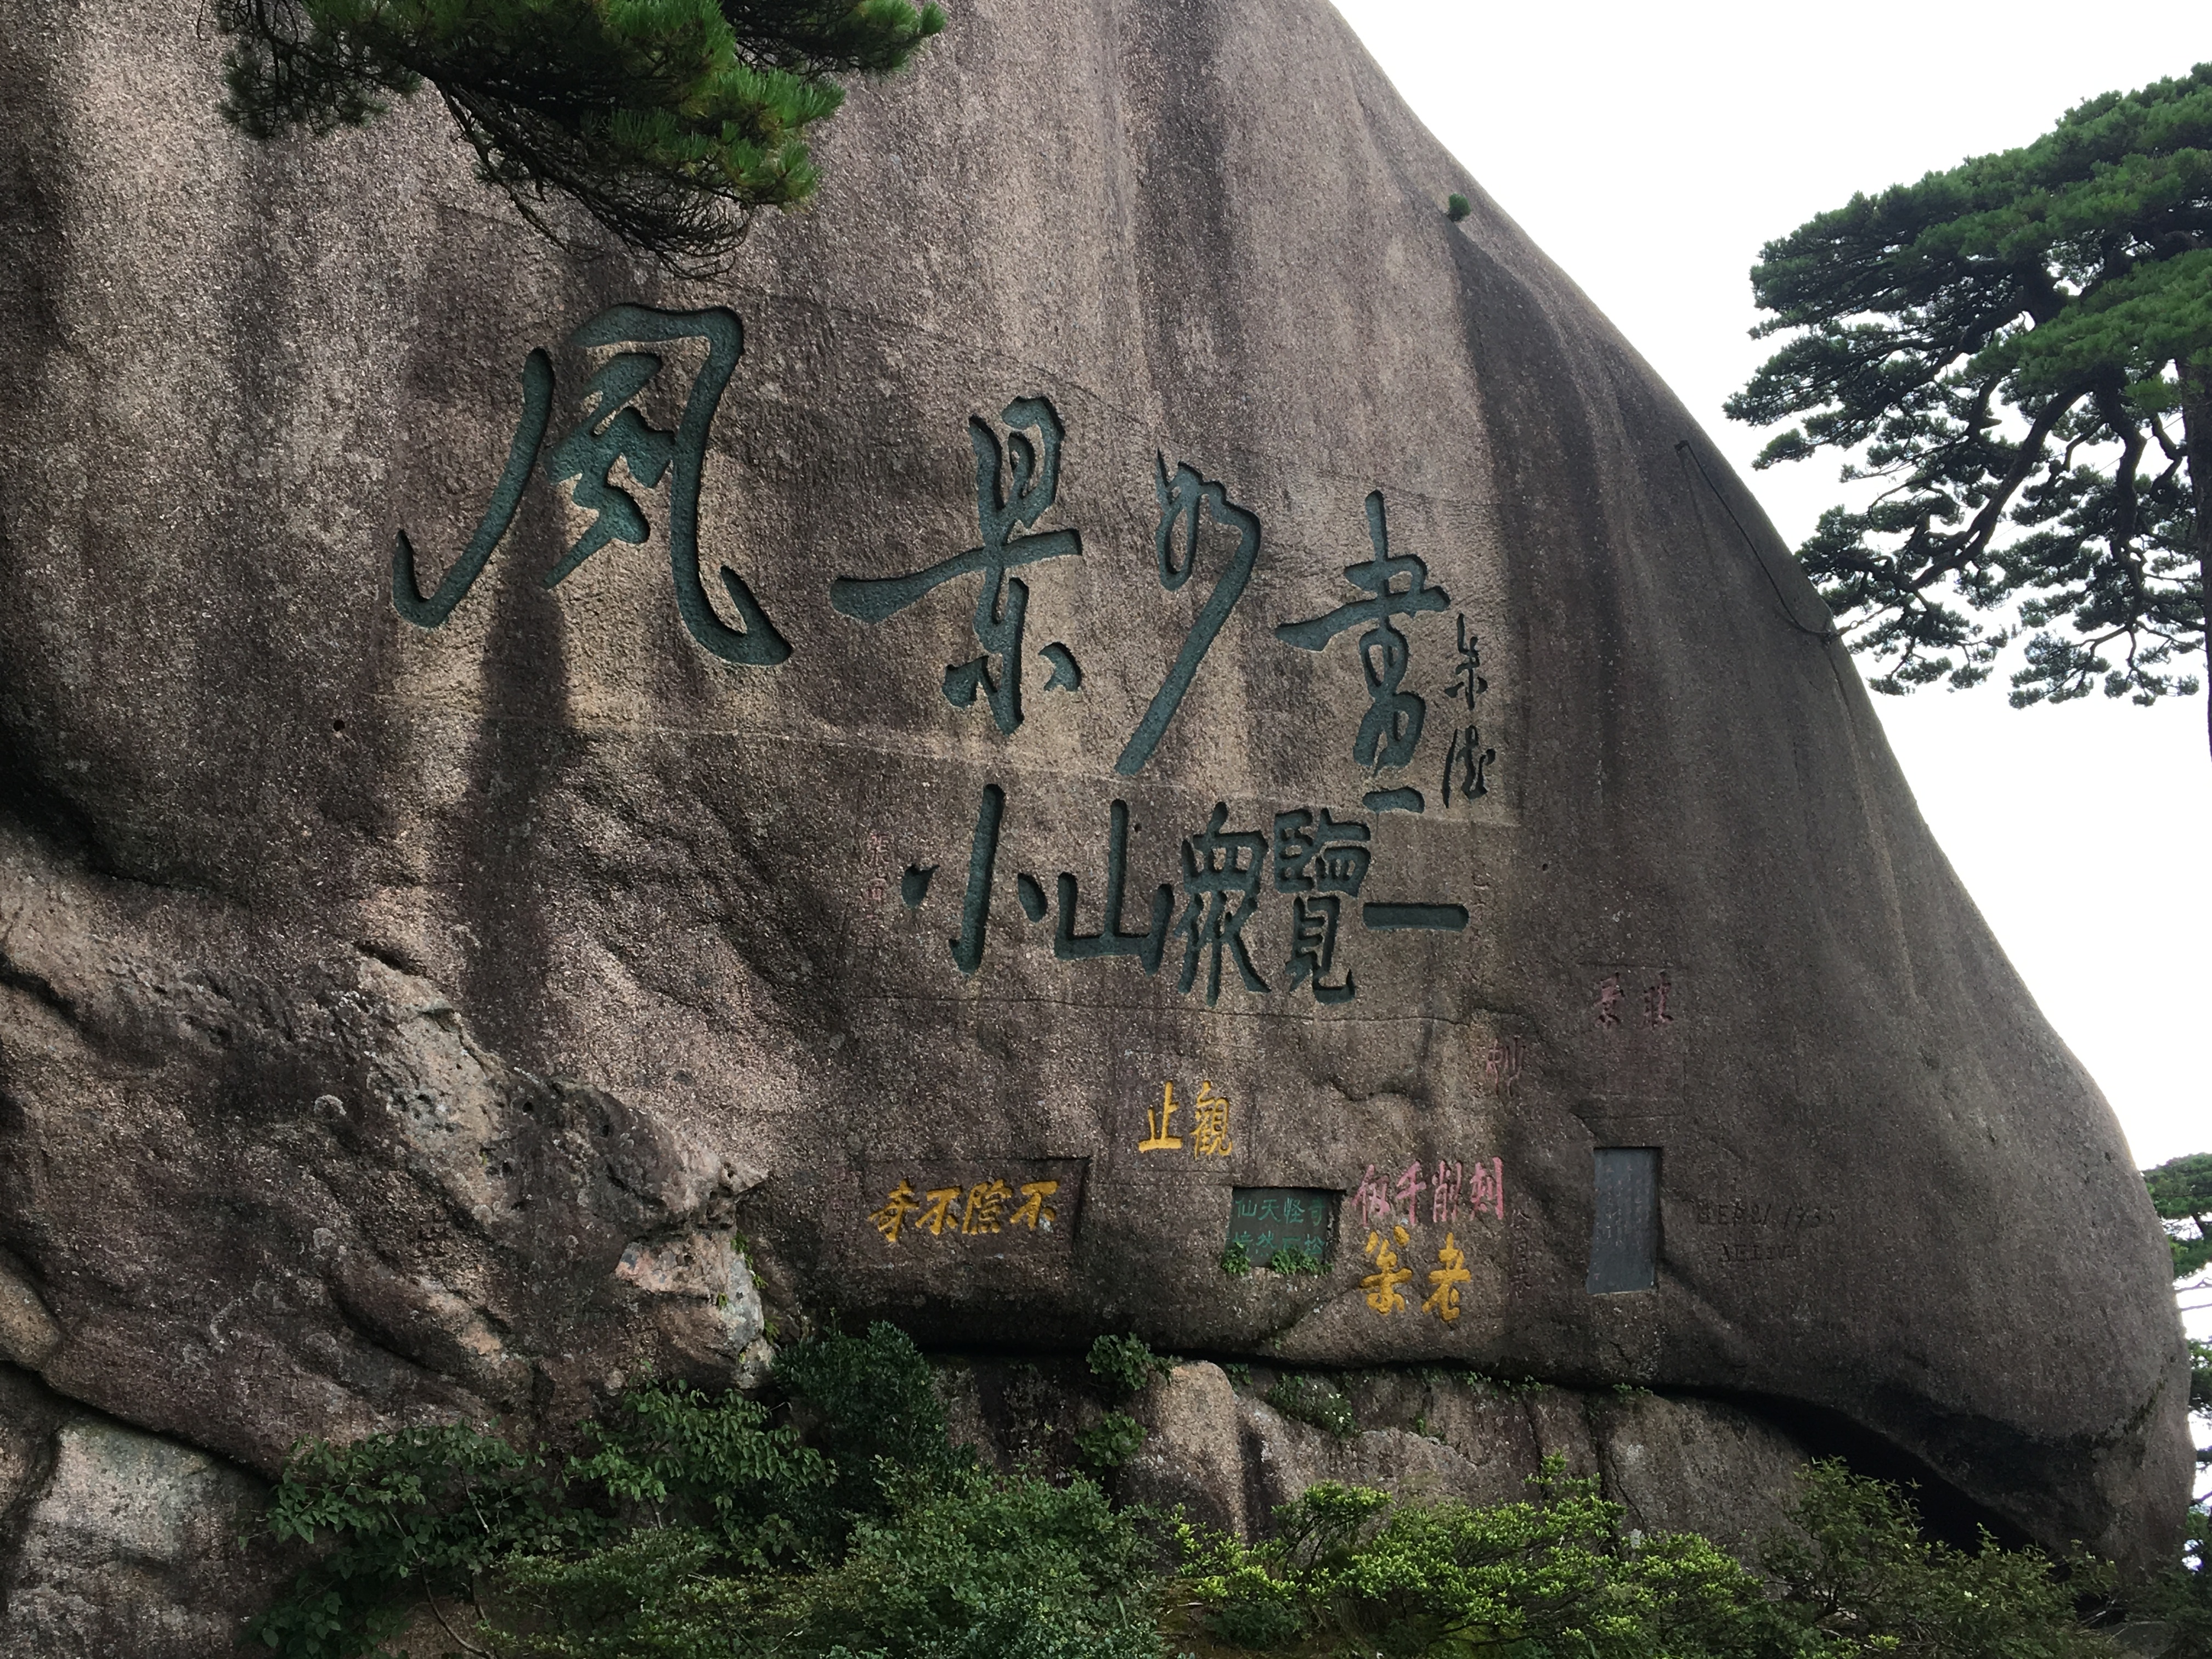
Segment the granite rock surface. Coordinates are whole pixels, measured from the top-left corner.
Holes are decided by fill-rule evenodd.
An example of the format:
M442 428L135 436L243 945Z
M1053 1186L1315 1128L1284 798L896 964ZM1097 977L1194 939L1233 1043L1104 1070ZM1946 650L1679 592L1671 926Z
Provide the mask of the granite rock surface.
M253 1606L268 1593L279 1567L269 1553L240 1543L259 1516L262 1483L218 1457L73 1406L15 1367L0 1364L0 1659L46 1659L95 1653L140 1659L197 1659L232 1651L240 1608Z
M1321 0L1042 6L970 0L911 74L857 93L824 139L819 204L763 223L725 277L684 282L574 233L567 252L526 233L422 100L364 132L257 149L215 118L216 54L188 5L0 3L0 335L15 385L0 517L0 1355L78 1407L266 1477L295 1437L453 1416L574 1419L640 1362L711 1381L757 1374L769 1316L884 1316L937 1348L1054 1355L1127 1329L1181 1353L1323 1369L1448 1363L1578 1389L1678 1391L1880 1448L2023 1534L2149 1561L2186 1497L2185 1369L2157 1225L2106 1103L2034 1007L1923 823L1821 602L1687 411L1407 110ZM1676 1421L1638 1440L1645 1469L1694 1461L1705 1428Z

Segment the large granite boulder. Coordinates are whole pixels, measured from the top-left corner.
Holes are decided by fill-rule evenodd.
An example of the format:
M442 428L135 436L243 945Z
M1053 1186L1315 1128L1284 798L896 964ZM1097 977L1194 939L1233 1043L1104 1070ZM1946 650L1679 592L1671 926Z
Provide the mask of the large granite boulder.
M0 1355L70 1401L266 1475L295 1437L457 1414L571 1420L639 1362L721 1380L757 1370L774 1319L885 1315L941 1349L1062 1353L1127 1328L1182 1352L1316 1368L1447 1361L1562 1385L1724 1398L1811 1445L1869 1446L2027 1534L2148 1561L2167 1545L2186 1492L2185 1370L2156 1224L2107 1106L2036 1010L1927 833L1820 600L1695 423L1618 335L1418 125L1321 0L1048 6L971 0L912 74L859 94L827 133L820 204L762 224L726 278L683 282L574 233L564 252L480 188L428 100L361 134L257 148L216 121L215 54L190 5L0 3L0 323L14 416L0 431Z

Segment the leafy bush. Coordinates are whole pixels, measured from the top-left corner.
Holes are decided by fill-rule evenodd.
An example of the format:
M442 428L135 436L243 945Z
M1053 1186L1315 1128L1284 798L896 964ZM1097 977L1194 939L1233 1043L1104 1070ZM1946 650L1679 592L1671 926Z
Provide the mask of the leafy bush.
M1285 1415L1320 1427L1344 1439L1358 1432L1358 1422L1349 1402L1337 1388L1319 1376L1298 1372L1280 1378L1263 1396L1267 1402Z
M490 1652L517 1659L1158 1659L1147 1549L1127 1521L1113 1512L1096 1485L1079 1480L1063 1488L1030 1477L999 1478L971 1468L933 1480L897 1482L881 1519L856 1519L845 1553L810 1573L736 1571L705 1534L673 1528L640 1529L610 1549L511 1562L503 1578L514 1614L479 1634Z
M841 1530L819 1496L837 1480L837 1466L787 1428L767 1428L768 1409L732 1392L712 1400L698 1390L648 1382L623 1394L613 1404L607 1421L584 1425L592 1455L568 1462L566 1477L598 1491L613 1509L616 1523L696 1528L723 1552L753 1566L766 1567L781 1559L812 1559L834 1543Z
M248 1625L249 1635L296 1659L350 1659L396 1632L405 1620L405 1604L418 1597L465 1594L477 1575L512 1553L589 1545L604 1529L599 1516L566 1504L562 1471L539 1451L520 1450L495 1435L459 1425L416 1428L370 1437L347 1447L308 1441L295 1448L270 1502L265 1525L275 1540L313 1545L329 1534L336 1545L295 1575L281 1599Z
M1766 1582L1698 1534L1627 1532L1622 1507L1601 1498L1595 1480L1565 1478L1553 1456L1523 1502L1478 1508L1457 1501L1403 1505L1371 1489L1323 1484L1276 1511L1278 1536L1255 1547L1182 1524L1182 1584L1205 1634L1231 1645L1406 1656L1497 1654L1527 1659L1826 1659L1879 1653L1927 1659L2057 1659L2112 1650L2075 1617L2075 1598L2102 1589L2107 1577L2094 1564L2077 1561L2065 1575L2038 1552L1962 1551L1921 1538L1911 1507L1898 1491L1826 1462L1808 1468L1794 1517L1799 1531L1772 1541L1763 1557Z
M888 1474L902 1469L920 1479L947 1475L972 1462L972 1455L951 1446L944 1408L935 1393L927 1358L908 1334L885 1322L876 1322L863 1336L824 1335L782 1351L775 1364L774 1382L795 1407L794 1415L833 1467L822 1522L829 1532L842 1539L847 1516L885 1515Z
M1782 1588L1778 1605L1800 1631L1842 1633L1902 1656L2002 1655L2052 1656L2108 1651L2074 1617L2076 1601L2110 1589L2110 1571L2084 1557L2063 1574L2039 1550L2002 1550L1984 1533L1978 1551L1968 1552L1923 1538L1909 1498L1894 1486L1852 1475L1839 1462L1814 1463L1801 1474L1801 1497L1791 1515L1800 1532L1775 1536L1761 1551L1761 1565Z
M1275 1250L1268 1264L1271 1271L1281 1275L1322 1274L1327 1270L1320 1252L1297 1246L1287 1246Z
M923 1355L895 1328L878 1323L864 1337L829 1336L786 1350L775 1371L800 1427L772 1425L769 1409L733 1393L716 1397L649 1379L621 1396L567 1459L467 1426L410 1430L340 1447L308 1442L295 1449L266 1518L273 1535L320 1549L248 1632L288 1659L352 1659L396 1632L411 1605L426 1599L459 1644L513 1659L1156 1659L1147 1545L1091 1482L996 1476L951 1446Z
M1079 1480L1063 1488L1036 1479L995 1480L974 1474L927 1494L913 1493L895 1522L864 1525L840 1571L803 1589L792 1627L801 1639L779 1653L867 1654L951 1659L1157 1659L1156 1609L1149 1591L1152 1553L1127 1521L1113 1511L1096 1485Z
M1232 1241L1224 1249L1219 1259L1220 1269L1231 1278L1243 1278L1252 1272L1252 1265L1245 1245L1241 1242Z
M1146 1436L1146 1430L1133 1417L1122 1413L1107 1413L1091 1427L1078 1431L1073 1438L1085 1463L1092 1468L1107 1471L1121 1466L1139 1449Z
M1096 1339L1088 1353L1088 1365L1092 1373L1117 1395L1133 1395L1147 1389L1156 1376L1164 1376L1173 1370L1177 1362L1170 1357L1154 1354L1141 1340L1133 1335L1119 1336L1106 1335Z

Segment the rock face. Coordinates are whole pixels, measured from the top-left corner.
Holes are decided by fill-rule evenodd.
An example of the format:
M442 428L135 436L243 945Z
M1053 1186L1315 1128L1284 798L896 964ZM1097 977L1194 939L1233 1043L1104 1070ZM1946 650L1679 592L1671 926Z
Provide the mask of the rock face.
M129 1655L135 1659L189 1659L231 1650L240 1607L252 1605L270 1587L273 1564L238 1543L258 1517L261 1484L208 1454L115 1424L59 1400L18 1370L0 1364L0 1532L9 1548L0 1575L0 1659L41 1659L67 1654Z
M1271 1511L1322 1480L1383 1487L1407 1498L1498 1504L1525 1498L1547 1455L1562 1457L1570 1471L1595 1475L1637 1528L1699 1531L1754 1559L1758 1543L1787 1528L1806 1446L1759 1418L1721 1401L1670 1398L1636 1389L1593 1392L1481 1381L1434 1368L1339 1372L1318 1385L1340 1400L1342 1416L1329 1428L1283 1411L1285 1390L1315 1378L1269 1367L1182 1363L1130 1404L1147 1432L1138 1451L1109 1477L1118 1500L1182 1510L1200 1524L1249 1536L1267 1530ZM969 1359L947 1364L939 1379L952 1431L1003 1469L1079 1464L1079 1436L1102 1412L1080 1365Z
M884 1315L939 1347L1058 1353L1128 1328L1179 1352L1320 1368L1443 1361L1578 1388L1686 1391L1880 1448L2028 1534L2149 1559L2186 1493L2184 1363L2155 1224L2109 1109L2035 1009L1927 834L1820 601L1686 411L1408 112L1320 0L1047 6L975 0L912 75L857 94L825 139L820 204L762 225L726 279L687 283L591 243L564 254L480 189L428 105L331 141L256 149L216 121L214 53L188 6L0 3L0 325L15 386L0 531L0 1349L60 1397L266 1475L296 1436L495 1411L570 1419L636 1360L725 1380L762 1361L763 1304ZM1638 1440L1653 1468L1698 1455L1679 1421Z

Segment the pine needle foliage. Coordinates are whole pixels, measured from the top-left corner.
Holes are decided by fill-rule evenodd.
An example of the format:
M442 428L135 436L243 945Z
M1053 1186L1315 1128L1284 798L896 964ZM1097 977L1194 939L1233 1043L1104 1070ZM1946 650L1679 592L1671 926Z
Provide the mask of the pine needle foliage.
M2142 1172L2154 1209L2165 1224L2177 1281L2186 1278L2212 1264L2212 1152L2182 1156Z
M2142 1172L2170 1249L2177 1299L2212 1290L2212 1279L2197 1277L2212 1265L2212 1152L2181 1156ZM2185 1341L2191 1364L2189 1405L2192 1416L2212 1425L2212 1344L2188 1337ZM2209 1579L2201 1562L2191 1582L2197 1588L2197 1601L2191 1604L2203 1617L2208 1652L2212 1650L2212 1594L2203 1589ZM2199 1448L2197 1455L2199 1465L2212 1464L2212 1448ZM2200 1540L2205 1517L2196 1512L2191 1520L2198 1531L2191 1547Z
M1985 680L2003 647L2024 637L2024 665L2010 678L2014 706L2081 697L2095 689L2142 703L2201 689L2188 660L2206 647L2205 579L2212 563L2212 64L2183 76L2081 103L2036 142L1851 201L1765 246L1752 275L1758 305L1773 314L1755 332L1788 341L1726 404L1731 417L1763 426L1802 418L1765 445L1760 468L1832 449L1850 457L1844 477L1881 481L1864 509L1830 508L1798 554L1857 648L1886 663L1875 689L1899 693L1942 679L1960 689Z
M818 184L805 135L842 104L842 75L884 75L904 65L945 22L939 6L902 0L212 0L215 20L227 36L225 118L257 139L362 125L428 85L476 154L479 178L505 191L532 225L551 235L539 209L550 191L571 197L620 240L681 270L708 270L727 261L757 210L804 201Z
M2160 1659L2212 1659L2212 1512L2200 1502L2188 1511L2183 1564L2160 1576L2148 1593L2139 1594L2131 1610L2137 1622L2148 1626L2163 1625L2170 1628L2172 1638Z

